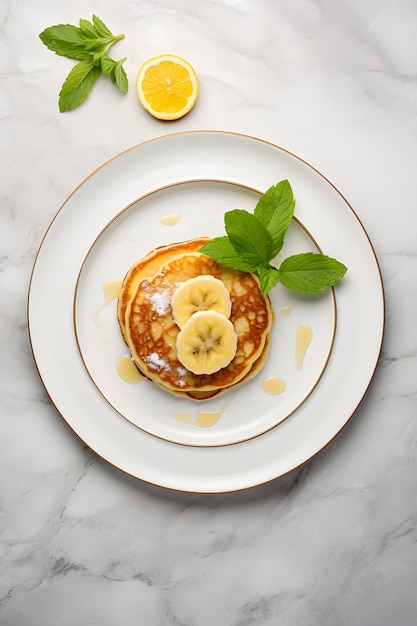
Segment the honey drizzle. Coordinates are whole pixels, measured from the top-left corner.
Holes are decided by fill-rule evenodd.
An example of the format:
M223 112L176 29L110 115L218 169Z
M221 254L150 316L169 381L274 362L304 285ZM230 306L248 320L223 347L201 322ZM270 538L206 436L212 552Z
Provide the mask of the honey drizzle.
M116 361L116 370L121 379L126 382L132 384L136 384L144 378L130 357L126 356L120 356Z
M104 283L103 286L103 291L106 305L114 299L118 298L122 285L123 280L112 280Z
M286 387L286 382L281 378L277 376L273 376L266 378L262 381L261 385L263 390L267 393L273 395L277 395L285 391Z
M199 411L196 416L195 421L195 425L202 427L210 427L217 423L222 415L224 410L213 410L211 411Z
M94 316L94 321L97 323L100 315L106 306L114 299L118 298L122 286L123 280L112 280L104 283L102 286L104 297L104 301L102 305L95 311Z
M172 226L178 223L180 220L182 216L178 213L173 213L164 216L159 220L161 224L168 226Z
M184 411L178 412L174 414L177 420L181 421L183 423L191 423L199 427L206 428L213 426L218 422L224 411L224 407L223 409L217 410L198 411L194 416L190 413Z
M312 328L307 322L303 322L298 325L296 340L295 361L296 370L300 371L302 369L306 353L309 346L311 342L313 335Z

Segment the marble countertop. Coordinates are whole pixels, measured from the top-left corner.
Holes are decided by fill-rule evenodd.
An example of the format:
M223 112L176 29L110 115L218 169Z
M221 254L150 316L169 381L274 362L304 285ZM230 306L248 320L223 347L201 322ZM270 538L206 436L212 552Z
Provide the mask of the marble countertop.
M417 155L417 4L411 0L349 0L341 4L324 0L208 0L202 4L179 0L57 3L51 0L4 0L1 9L1 203L1 288L0 585L0 623L4 626L138 625L215 626L413 626L417 618L416 312L417 248L414 190ZM33 263L45 231L61 205L82 180L111 157L150 138L188 130L226 130L258 137L290 150L322 172L350 202L370 236L380 264L386 295L386 330L380 361L367 395L345 428L319 455L284 477L247 491L210 495L179 493L148 485L113 468L80 441L56 411L40 381L31 350L27 318L27 295ZM114 55L124 56L131 89L124 97L108 81L99 79L85 103L70 113L58 112L58 92L74 62L47 51L37 36L48 26L98 14L112 30L127 36L113 47ZM155 120L139 106L134 87L137 70L147 58L170 51L191 61L199 76L200 92L197 104L187 116L170 124Z

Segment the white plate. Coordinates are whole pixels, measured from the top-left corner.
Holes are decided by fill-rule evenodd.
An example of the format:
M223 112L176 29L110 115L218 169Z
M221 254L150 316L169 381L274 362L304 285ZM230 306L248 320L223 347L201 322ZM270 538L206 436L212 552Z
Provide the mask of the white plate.
M240 490L267 482L292 470L319 452L344 426L356 409L371 382L380 353L384 328L384 296L380 271L371 243L358 218L347 202L328 180L302 160L279 147L258 139L232 133L201 131L165 136L137 146L108 162L80 185L68 199L49 227L36 258L30 285L28 305L29 329L34 356L41 378L54 405L75 433L100 456L126 473L156 485L177 490L208 493ZM120 415L105 398L87 373L78 347L73 323L74 296L82 267L93 244L112 219L133 203L158 189L188 180L224 181L262 191L285 177L291 182L297 200L296 215L326 255L337 257L348 266L348 274L336 288L337 328L331 356L319 384L293 415L264 434L234 445L223 446L177 445L148 433Z
M75 327L77 339L85 366L96 386L108 401L122 416L151 434L179 444L204 446L229 445L260 435L284 420L297 410L314 389L323 374L332 349L336 325L335 291L329 290L319 295L300 295L281 287L274 289L270 295L275 316L271 337L272 348L267 362L260 375L224 395L202 402L176 397L144 379L137 385L129 384L117 374L116 365L120 357L129 355L117 322L115 299L109 301L104 295L114 283L118 285L131 265L158 246L194 238L199 234L213 237L223 233L224 212L233 208L242 208L252 212L259 198L259 193L242 186L218 181L188 181L160 189L140 199L111 221L94 243L82 267L76 291L75 312ZM287 232L280 258L307 251L317 252L318 248L304 229L294 220ZM306 353L302 369L296 369L297 327L307 322L314 335ZM287 386L280 396L266 394L261 383L271 377L279 377ZM163 216L172 215L173 209L181 209L176 214L178 221L168 229ZM210 426L199 427L203 417Z

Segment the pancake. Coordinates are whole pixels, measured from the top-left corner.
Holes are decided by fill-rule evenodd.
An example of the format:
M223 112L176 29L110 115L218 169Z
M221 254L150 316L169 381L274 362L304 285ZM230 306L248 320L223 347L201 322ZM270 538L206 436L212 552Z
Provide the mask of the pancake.
M118 322L125 342L127 342L125 327L125 317L127 305L135 293L138 285L142 279L154 276L164 264L179 255L189 252L193 252L199 250L208 240L207 236L195 239L159 247L155 249L131 267L124 278L118 299L117 310Z
M181 254L188 252L196 251L209 240L208 236L185 241L156 248L142 259L136 262L128 271L123 281L121 290L119 294L117 306L117 313L119 326L124 340L127 343L125 328L125 317L127 305L135 293L139 283L143 278L153 276L163 264ZM196 400L204 400L215 396L221 391L199 392L171 391L178 396L187 396Z
M250 378L260 370L266 359L269 347L268 339L273 317L269 297L261 294L258 279L252 274L226 268L203 254L190 250L200 248L207 239L199 239L155 250L129 272L124 282L118 308L119 324L124 327L124 336L133 358L142 373L159 386L178 394L186 394L197 399L211 397ZM178 284L192 278L207 274L221 280L229 292L232 305L230 318L237 336L237 351L229 365L212 374L195 374L185 369L178 359L176 351L176 340L179 330L173 318L170 302ZM158 271L149 278L150 269L158 266ZM184 253L184 246L190 251Z

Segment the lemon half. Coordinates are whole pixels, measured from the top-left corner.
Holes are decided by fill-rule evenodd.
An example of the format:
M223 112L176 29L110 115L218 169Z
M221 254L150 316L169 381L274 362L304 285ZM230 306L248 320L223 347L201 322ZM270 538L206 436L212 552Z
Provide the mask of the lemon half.
M139 70L136 81L136 89L139 100L143 107L155 118L163 120L173 120L181 118L189 112L196 102L198 95L198 82L195 70L188 62L177 56L169 54L165 54L150 59L143 64Z

